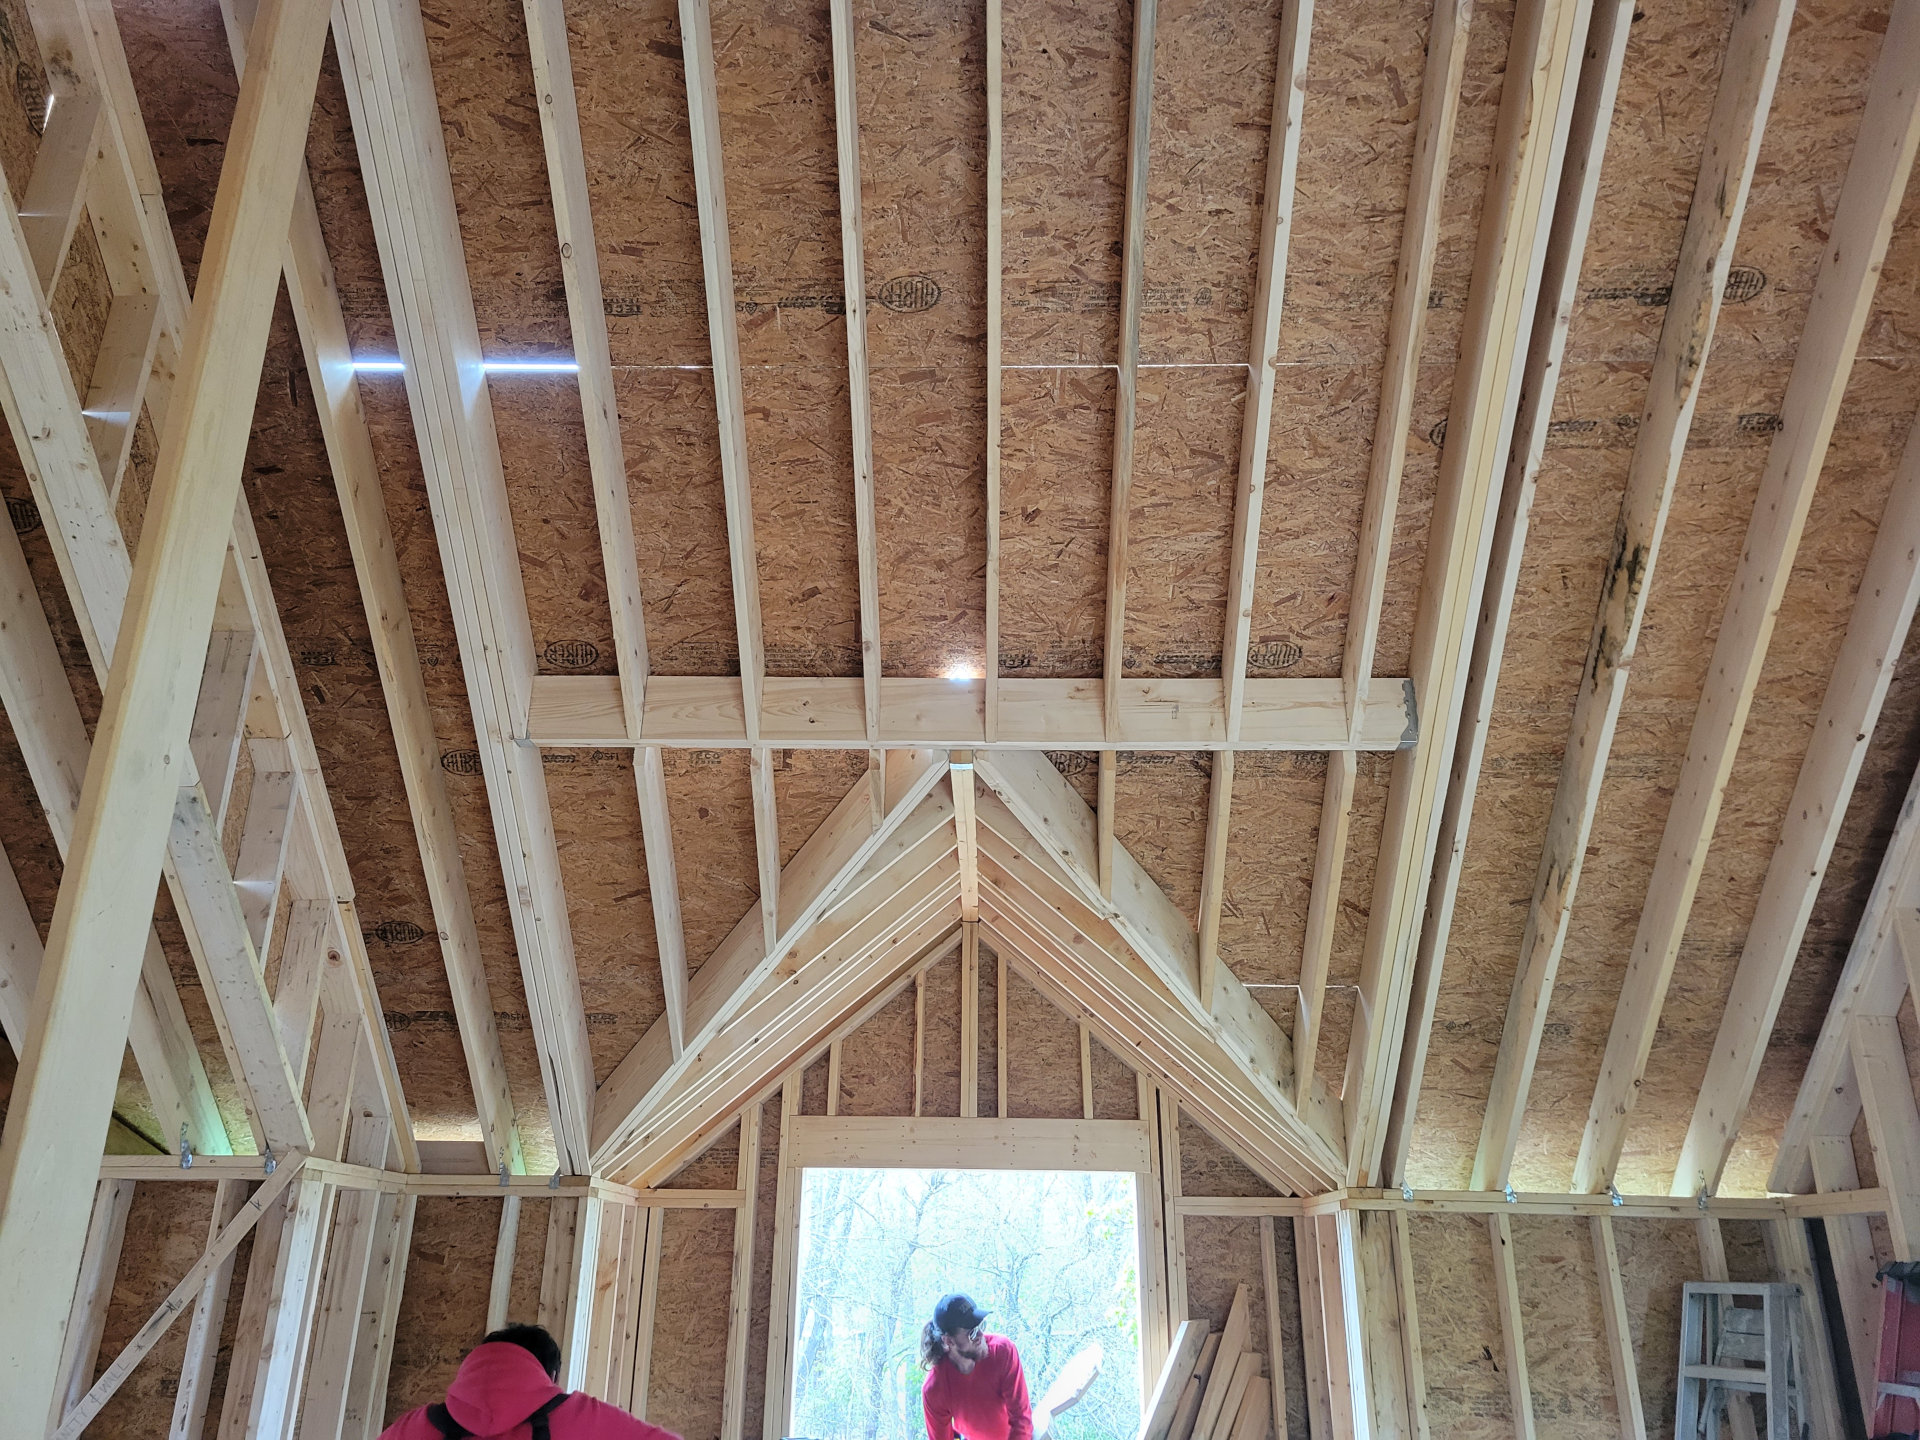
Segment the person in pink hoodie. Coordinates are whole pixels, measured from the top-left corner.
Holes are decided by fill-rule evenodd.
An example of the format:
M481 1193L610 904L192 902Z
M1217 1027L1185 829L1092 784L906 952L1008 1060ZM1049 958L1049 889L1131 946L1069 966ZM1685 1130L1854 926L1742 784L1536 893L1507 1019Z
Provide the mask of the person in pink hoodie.
M468 1436L481 1440L681 1440L678 1436L636 1418L625 1411L584 1394L563 1392L557 1383L561 1359L558 1343L542 1326L514 1324L490 1334L463 1361L442 1404L427 1405L404 1414L382 1432L381 1440L454 1440Z
M1034 1429L1031 1406L1020 1357L1014 1344L1003 1336L988 1334L980 1328L985 1315L966 1294L943 1295L922 1334L921 1359L929 1372L923 1384L923 1411L929 1440L1032 1440Z

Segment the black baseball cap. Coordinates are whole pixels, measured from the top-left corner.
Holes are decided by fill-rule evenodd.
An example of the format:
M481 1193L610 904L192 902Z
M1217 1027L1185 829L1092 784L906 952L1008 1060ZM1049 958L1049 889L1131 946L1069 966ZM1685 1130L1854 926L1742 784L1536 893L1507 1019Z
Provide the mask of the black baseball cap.
M969 1296L959 1293L951 1293L944 1296L937 1302L934 1312L934 1324L941 1334L948 1334L975 1329L990 1312L978 1308Z

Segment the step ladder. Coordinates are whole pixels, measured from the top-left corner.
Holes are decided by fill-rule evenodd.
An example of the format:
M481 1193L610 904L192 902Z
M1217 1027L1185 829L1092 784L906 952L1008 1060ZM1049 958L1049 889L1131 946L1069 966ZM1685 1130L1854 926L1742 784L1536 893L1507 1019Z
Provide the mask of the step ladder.
M1764 1440L1807 1440L1811 1425L1805 1408L1801 1351L1802 1298L1799 1285L1787 1283L1691 1282L1684 1284L1675 1440L1720 1440L1723 1409L1747 1405L1746 1395L1761 1394L1765 1403L1764 1431L1738 1426L1738 1431L1758 1435Z

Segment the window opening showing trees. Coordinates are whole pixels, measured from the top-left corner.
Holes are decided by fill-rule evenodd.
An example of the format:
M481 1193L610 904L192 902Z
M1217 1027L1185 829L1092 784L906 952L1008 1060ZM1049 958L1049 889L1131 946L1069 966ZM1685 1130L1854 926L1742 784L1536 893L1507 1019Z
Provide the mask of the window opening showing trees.
M1079 1403L1056 1418L1050 1435L1062 1440L1101 1440L1137 1430L1141 1399L1135 1191L1133 1175L1084 1172L812 1169L804 1170L796 1262L793 1436L832 1440L910 1440L923 1434L919 1337L939 1296L962 1291L991 1313L983 1328L1012 1339L1020 1355L1035 1404L1073 1357L1097 1343L1103 1352L1101 1373Z

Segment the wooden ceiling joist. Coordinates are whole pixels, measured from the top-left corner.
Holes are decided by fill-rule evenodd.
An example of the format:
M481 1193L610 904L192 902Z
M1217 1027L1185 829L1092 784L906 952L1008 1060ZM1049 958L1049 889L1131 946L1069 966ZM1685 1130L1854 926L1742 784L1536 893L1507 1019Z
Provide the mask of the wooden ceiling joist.
M278 253L288 223L326 36L327 8L316 0L269 0L257 23L256 63L243 81L169 416L112 669L0 1151L0 1274L6 1275L13 1299L0 1315L0 1402L13 1415L46 1415L57 1376L63 1317L78 1269L99 1151L104 1140L151 910L151 892L131 877L158 875L182 773L200 666L210 633L279 276Z
M617 406L598 257L564 11L559 0L524 0L530 57L539 108L578 382L623 710L630 732L643 714L650 665L623 446ZM687 968L683 922L663 771L657 748L636 754L635 769L650 900L666 1010L677 1046L683 1030Z
M1504 471L1457 736L1430 888L1415 963L1405 1045L1388 1123L1386 1176L1404 1174L1477 793L1532 512L1603 165L1634 7L1623 0L1596 0L1589 20L1542 274L1520 381L1520 400Z
M1359 998L1344 1090L1350 1183L1370 1183L1381 1172L1391 1091L1402 1057L1419 925L1433 864L1467 672L1472 625L1486 577L1484 563L1518 402L1518 377L1541 273L1579 66L1575 63L1589 7L1580 0L1523 0L1514 19L1507 74L1527 80L1504 88L1450 411L1413 641L1412 681L1421 706L1421 732L1413 747L1396 756L1363 958Z
M1792 8L1789 0L1738 11L1732 26L1700 169L1623 498L1611 563L1603 580L1599 605L1538 871L1475 1165L1475 1186L1502 1185L1511 1166L1573 902L1670 501L1690 425L1781 60Z
M544 773L538 752L521 744L534 673L533 641L512 526L422 22L418 4L357 0L341 7L335 37L393 319L456 630L560 1167L581 1174L589 1163L593 1071Z
M1226 745L1227 713L1221 679L1128 679L1121 681L1118 741L1108 739L1101 679L999 679L995 740L986 740L983 680L885 676L881 681L881 744L887 748L1101 750L1122 746L1135 749L1217 749ZM639 744L684 748L790 748L867 749L862 681L835 677L768 677L763 683L758 739L748 739L739 677L654 675L650 680ZM1405 679L1372 678L1366 688L1367 706L1360 734L1350 734L1341 682L1331 679L1254 678L1246 681L1235 750L1394 750L1410 745L1419 731L1419 709ZM533 683L529 736L544 748L629 746L635 744L613 676L537 676Z
M1110 495L1103 675L1104 685L1104 732L1108 743L1118 743L1122 720L1126 609L1129 557L1129 504L1136 449L1137 387L1141 347L1141 319L1145 296L1145 258L1157 0L1135 0L1121 252L1119 335L1116 359L1114 430Z
M1920 597L1920 425L1911 432L1861 578L1853 610L1787 810L1782 836L1771 858L1672 1183L1675 1195L1717 1189L1745 1116L1786 987Z
M1781 408L1781 427L1774 438L1722 622L1628 964L1575 1168L1574 1190L1603 1190L1613 1178L1726 787L1784 593L1920 138L1920 9L1904 5L1892 12Z

